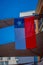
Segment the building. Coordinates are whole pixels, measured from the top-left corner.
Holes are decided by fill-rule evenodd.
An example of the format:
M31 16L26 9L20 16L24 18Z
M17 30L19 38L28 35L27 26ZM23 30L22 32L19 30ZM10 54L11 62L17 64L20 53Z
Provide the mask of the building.
M36 31L37 46L38 45L37 49L32 49L32 51L31 50L15 50L15 43L13 42L4 45L0 45L0 56L31 56L31 55L34 56L34 55L40 55L41 56L43 55L43 18L42 18L39 16L39 19L38 18L35 20L36 28L35 31ZM6 28L3 28L14 25L14 19L5 19L5 20L0 20L0 29ZM43 14L43 0L39 0L38 4L36 9L36 11L33 11L33 13L36 13L36 14ZM28 12L26 13L26 17ZM30 11L29 13L31 13ZM29 16L30 14L28 15ZM41 24L40 23L41 22ZM34 51L32 52L32 51ZM19 53L17 54L17 53ZM31 14L32 15L32 14Z
M31 16L35 14L35 10L31 11L25 12L20 12L19 18L20 17L22 17Z
M36 25L38 25L36 26L37 27L37 33L43 32L43 15L42 15L42 18L40 18L36 20ZM43 14L43 0L40 0L38 1L38 4L35 12L36 12L36 14ZM39 63L39 65L43 65L43 61L41 63ZM39 61L41 57L39 57ZM42 48L43 49L43 47ZM42 64L41 64L42 63Z
M43 15L42 15L42 19L41 17L38 21L38 18L36 23L37 25L37 33L43 31L43 19ZM43 4L43 0L39 0L38 5L36 9L36 14L41 14L43 14Z

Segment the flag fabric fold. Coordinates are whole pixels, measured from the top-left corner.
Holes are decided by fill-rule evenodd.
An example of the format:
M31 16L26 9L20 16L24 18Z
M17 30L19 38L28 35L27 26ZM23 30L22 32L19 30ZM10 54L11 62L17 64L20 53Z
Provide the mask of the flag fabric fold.
M25 36L26 44L26 48L29 49L36 48L36 37L35 32L34 21L34 17L33 16L31 17L24 18L25 31Z

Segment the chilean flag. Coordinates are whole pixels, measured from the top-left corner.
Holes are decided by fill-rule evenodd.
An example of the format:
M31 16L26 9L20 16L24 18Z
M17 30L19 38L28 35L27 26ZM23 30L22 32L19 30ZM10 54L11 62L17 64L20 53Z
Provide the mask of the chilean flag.
M34 17L27 17L25 18L18 18L14 19L14 24L15 36L15 48L18 49L29 49L36 48L36 39L35 32L34 21Z

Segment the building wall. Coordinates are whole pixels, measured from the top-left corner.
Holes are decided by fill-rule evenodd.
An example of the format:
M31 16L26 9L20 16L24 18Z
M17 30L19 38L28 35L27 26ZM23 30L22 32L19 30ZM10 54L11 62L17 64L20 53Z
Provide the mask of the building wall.
M43 0L39 0L38 3L35 13L40 14L42 14L43 13L42 9L43 11ZM38 28L39 24L39 20L37 18L36 23L36 31L37 35L39 32L39 26Z
M42 9L43 11L43 0L39 0L37 5L36 12L34 13L41 14L43 13ZM39 24L39 20L37 18L36 23L36 31L37 35L39 32L39 26L38 28ZM38 58L39 62L40 60L40 55ZM42 30L43 32L43 29Z
M14 26L12 26L14 25L3 28L0 29L0 45L5 44L12 42L15 42L15 37Z

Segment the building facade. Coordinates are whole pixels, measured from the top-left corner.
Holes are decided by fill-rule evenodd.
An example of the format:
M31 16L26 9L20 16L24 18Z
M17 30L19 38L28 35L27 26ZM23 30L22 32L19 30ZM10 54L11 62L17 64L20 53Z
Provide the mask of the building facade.
M42 32L43 30L43 0L39 0L38 3L36 10L36 14L42 14L42 17L36 20L36 23L37 27L36 25L37 30L36 28L37 33Z

